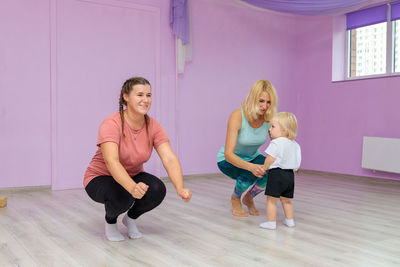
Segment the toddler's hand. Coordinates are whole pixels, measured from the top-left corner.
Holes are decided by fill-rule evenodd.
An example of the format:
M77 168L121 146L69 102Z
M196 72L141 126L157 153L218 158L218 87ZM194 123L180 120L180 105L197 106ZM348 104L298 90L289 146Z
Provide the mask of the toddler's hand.
M266 171L263 166L264 165L253 164L249 171L251 171L253 175L257 177L261 177L265 175Z

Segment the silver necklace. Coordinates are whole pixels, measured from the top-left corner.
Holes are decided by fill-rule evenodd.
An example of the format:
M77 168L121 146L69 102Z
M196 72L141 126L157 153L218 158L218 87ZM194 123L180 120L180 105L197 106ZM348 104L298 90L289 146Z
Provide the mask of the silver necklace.
M135 135L134 133L133 135L134 141L136 141L136 137L141 133L139 132Z

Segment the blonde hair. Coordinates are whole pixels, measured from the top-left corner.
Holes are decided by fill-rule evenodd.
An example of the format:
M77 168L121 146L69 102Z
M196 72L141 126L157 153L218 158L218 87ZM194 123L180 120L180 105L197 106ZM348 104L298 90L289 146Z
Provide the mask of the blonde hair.
M257 114L259 110L258 102L260 96L262 92L268 93L271 103L264 115L264 121L269 122L276 111L277 103L277 97L275 89L269 81L265 80L257 80L252 86L249 93L246 98L241 105L245 117L247 121L251 122L257 119Z
M282 129L286 131L288 135L288 139L293 140L295 140L297 134L297 130L298 126L296 117L294 114L287 112L279 112L274 115L272 119L278 123L281 127Z

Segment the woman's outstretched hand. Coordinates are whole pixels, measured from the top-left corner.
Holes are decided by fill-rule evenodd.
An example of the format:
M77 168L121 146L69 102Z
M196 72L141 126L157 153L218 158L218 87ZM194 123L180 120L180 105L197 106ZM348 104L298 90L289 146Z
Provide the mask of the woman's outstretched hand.
M183 189L178 190L177 194L181 197L183 201L188 202L190 201L192 194L190 190L185 188L181 188Z
M252 164L251 168L249 170L254 176L259 177L263 177L265 175L266 171L263 166L264 165Z
M148 185L147 185L142 182L138 182L133 189L132 193L131 193L135 199L140 199L144 196L148 189Z

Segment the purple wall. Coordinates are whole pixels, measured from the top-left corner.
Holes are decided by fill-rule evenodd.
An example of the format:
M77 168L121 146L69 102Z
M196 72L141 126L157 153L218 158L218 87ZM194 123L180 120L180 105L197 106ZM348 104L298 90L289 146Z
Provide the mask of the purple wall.
M306 169L356 175L400 180L400 175L382 172L374 172L361 168L362 150L362 136L368 136L400 138L400 124L398 107L400 96L400 77L370 79L331 83L332 33L332 18L327 18L299 21L297 25L299 32L295 54L291 89L296 100L296 113L299 120L299 141L302 146L303 160L301 168Z
M133 75L145 76L152 82L154 97L151 115L162 123L170 135L172 146L176 146L175 117L168 115L175 111L175 68L174 39L169 30L169 2L164 0L134 1L94 0L90 1L68 0L52 0L34 1L24 0L12 1L0 1L0 35L2 39L0 43L0 106L1 144L0 167L2 171L0 187L8 187L42 185L52 185L53 189L81 187L84 172L96 149L97 129L104 117L118 110L119 90L125 79ZM146 165L146 169L158 175L163 175L160 161L155 156Z
M218 172L216 161L217 152L225 141L227 121L230 114L233 110L238 108L246 96L252 84L259 79L269 79L277 89L281 109L290 110L291 97L288 76L291 65L290 59L294 47L293 28L295 17L278 15L246 7L233 1L216 1L204 0L202 1L191 1L192 19L193 61L185 66L185 74L179 75L178 84L178 109L179 154L185 174L212 173Z
M55 140L54 169L52 185L54 189L77 187L82 185L82 176L94 152L98 126L107 115L118 111L118 101L120 89L124 80L133 75L144 76L152 82L154 96L151 114L159 120L170 129L168 122L159 116L169 105L173 105L174 96L166 95L161 103L162 91L174 91L175 83L161 84L161 75L174 75L174 59L172 54L167 62L161 62L161 24L164 32L170 32L165 17L161 18L161 7L157 7L105 0L90 2L64 0L58 1L57 8L56 29L53 34L57 36L54 56L57 58L56 69L55 107L54 128ZM152 160L147 165L147 169L160 176L159 161ZM173 38L169 35L163 41L163 49L168 48L167 53L173 50ZM161 73L161 64L169 66L165 71ZM165 15L168 6L164 6Z
M393 78L331 83L331 39L332 23L330 18L311 19L262 11L244 6L233 0L191 0L192 21L193 61L186 66L184 74L176 78L174 42L169 26L169 0L132 0L128 1L100 0L83 1L75 0L37 0L34 5L28 0L0 1L0 138L0 167L2 171L0 187L51 185L55 189L81 187L83 174L94 152L98 126L105 116L117 110L119 89L124 79L134 74L148 77L153 85L154 97L151 115L161 122L169 134L172 145L179 157L185 174L217 173L216 154L224 142L228 115L239 107L253 82L260 78L270 80L277 88L279 99L279 110L295 112L299 119L299 141L302 145L304 158L302 168L316 170L397 179L398 175L371 172L361 169L361 156L362 136L399 137L399 126L392 122L398 121L394 107L400 93L395 87L400 78ZM155 154L145 168L157 175L166 175L158 159Z
M0 146L0 187L46 185L51 184L50 130L50 66L49 19L48 15L49 9L49 0L26 1L5 0L0 2Z

